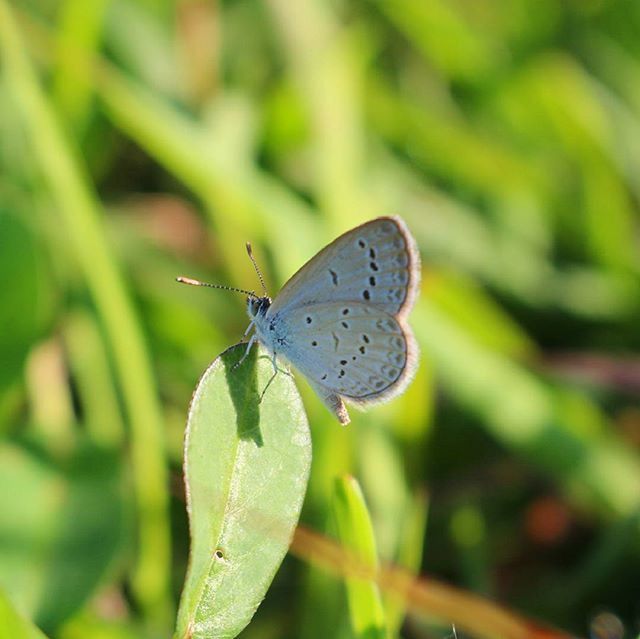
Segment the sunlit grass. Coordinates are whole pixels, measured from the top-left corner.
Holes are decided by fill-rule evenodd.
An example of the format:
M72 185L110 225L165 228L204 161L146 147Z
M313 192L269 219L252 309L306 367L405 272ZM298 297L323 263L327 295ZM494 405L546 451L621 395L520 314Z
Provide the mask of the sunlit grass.
M353 425L341 430L302 380L297 379L311 423L314 459L293 560L287 559L244 637L342 638L363 635L351 572L327 535L349 541L350 532L331 521L336 478L352 475L362 488L360 522L369 520L381 569L366 585L389 637L445 637L455 621L459 631L491 636L503 621L515 636L536 636L526 616L586 637L594 610L608 610L634 633L640 469L637 453L640 292L638 236L640 97L640 15L632 2L481 1L289 2L40 1L0 1L0 379L0 452L15 465L15 480L0 490L0 545L0 586L9 600L53 637L101 636L106 639L171 636L187 563L188 538L181 480L181 440L191 391L210 360L241 337L247 323L243 297L221 292L181 289L173 279L182 274L250 289L259 286L243 245L251 239L273 296L292 273L337 234L377 214L401 214L419 242L424 266L422 295L411 319L424 356L415 383L391 404L353 415ZM489 596L504 606L471 619L465 589ZM92 532L104 555L75 547ZM454 583L460 590L443 590L431 577ZM339 559L317 558L327 543ZM7 603L6 619L24 627ZM591 633L604 636L601 614ZM54 578L78 572L88 580Z

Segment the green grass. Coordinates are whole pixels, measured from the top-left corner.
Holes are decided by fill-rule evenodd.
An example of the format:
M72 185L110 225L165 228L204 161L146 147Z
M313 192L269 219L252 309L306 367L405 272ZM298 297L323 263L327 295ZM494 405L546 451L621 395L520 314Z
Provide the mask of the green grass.
M528 618L582 637L618 622L636 637L640 490L638 375L640 300L639 202L640 198L640 13L634 0L567 2L556 0L233 1L101 0L0 0L0 504L1 637L37 636L27 619L53 639L182 637L195 618L247 639L379 636L413 638L457 636L538 636ZM343 430L300 377L278 376L250 438L241 434L234 419L254 421L251 382L229 383L222 369L232 350L210 368L198 425L188 401L203 370L242 335L248 321L240 295L177 286L177 274L253 289L259 286L243 245L250 239L273 296L296 269L339 233L376 215L401 214L418 241L423 261L422 293L410 320L422 349L421 367L411 388L391 403L360 414ZM221 538L247 559L237 577L203 591ZM274 490L269 518L282 525L281 534L259 540L259 490ZM308 449L298 458L284 440L308 419L314 455L307 480ZM183 437L188 418L197 445L186 453L193 539L189 535L183 476ZM255 446L252 472L238 475L233 461L242 446ZM222 501L210 493L228 480L248 498ZM271 363L258 359L251 368L263 382ZM279 570L301 504L301 525ZM345 570L352 551L364 565ZM202 462L192 477L189 454ZM487 608L473 593L501 605Z

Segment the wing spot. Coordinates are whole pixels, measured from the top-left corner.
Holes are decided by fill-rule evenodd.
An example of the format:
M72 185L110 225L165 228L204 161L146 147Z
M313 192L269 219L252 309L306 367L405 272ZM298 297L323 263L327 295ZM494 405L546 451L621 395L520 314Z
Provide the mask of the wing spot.
M370 301L370 293L369 291L365 289L362 294L363 298L368 301L369 299Z
M363 334L362 337L363 341L368 344L369 342L370 344L370 339L367 334Z
M349 308L345 308L342 310L342 314L344 315L348 315L349 311Z
M321 377L321 381L322 379L323 381L327 379L327 374L326 373Z
M390 319L381 319L376 321L376 326L380 331L385 332L396 332L396 325L394 321Z
M342 359L341 361L340 359L340 364L344 366L345 365L347 364L347 360Z
M399 367L403 367L405 363L405 357L404 353L396 352L389 354L389 358L392 363Z
M312 322L312 318L309 316L306 317L306 322L307 324L311 324Z
M357 357L354 355L353 357L352 355L352 360L355 361L356 361Z
M376 278L374 276L370 276L369 281L370 285L372 286L376 286Z
M360 248L365 248L366 246L366 242L362 239L360 238L358 241L358 246L359 244Z
M376 255L374 248L370 248L369 253L369 255L371 259L375 259Z
M369 266L370 266L371 270L376 271L376 273L379 269L377 263L372 261Z
M340 378L344 377L345 373L344 369L341 369L338 376Z
M311 343L312 346L316 347L318 344L319 343L315 340L314 339Z
M341 324L346 330L347 328L348 330L349 326L348 322L344 321L342 321Z
M376 389L381 389L385 384L385 382L381 380L378 380L374 385Z
M386 364L382 366L382 371L386 376L392 380L396 378L398 374L398 370L395 368Z
M338 284L338 276L336 272L334 270L330 269L329 268L329 272L331 276L334 286L337 286Z
M366 350L364 346L360 346L359 348L359 352L364 355L366 351Z
M335 332L332 332L332 334L334 341L334 351L338 351L336 350L338 349L340 340L339 339Z

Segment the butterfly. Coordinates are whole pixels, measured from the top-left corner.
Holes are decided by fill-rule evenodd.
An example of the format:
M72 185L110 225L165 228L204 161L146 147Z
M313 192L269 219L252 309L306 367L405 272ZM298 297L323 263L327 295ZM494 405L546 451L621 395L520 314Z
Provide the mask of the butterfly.
M350 421L345 401L361 408L389 400L403 392L411 380L417 366L418 347L406 319L416 299L420 278L420 260L415 241L403 220L396 215L373 219L341 235L304 264L285 284L273 301L267 294L262 276L247 244L247 249L264 289L262 297L246 290L204 283L190 278L177 278L183 283L229 289L247 294L247 311L251 321L245 335L255 330L247 345L246 355L254 343L260 342L272 356L274 375L265 388L264 393L278 372L277 358L285 359L304 375L317 394L344 426Z

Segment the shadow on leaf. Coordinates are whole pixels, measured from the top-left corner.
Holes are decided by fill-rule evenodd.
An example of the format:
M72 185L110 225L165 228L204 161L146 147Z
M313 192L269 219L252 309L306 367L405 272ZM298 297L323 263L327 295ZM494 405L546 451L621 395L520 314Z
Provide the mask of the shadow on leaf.
M252 439L259 448L264 444L260 428L260 413L259 406L260 394L258 390L257 371L257 354L258 348L253 347L241 365L235 366L245 353L246 344L240 344L230 348L221 355L225 368L225 375L237 417L237 430L239 439Z

